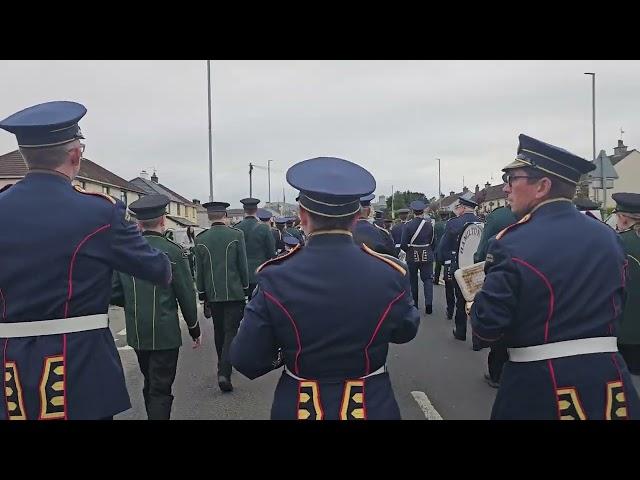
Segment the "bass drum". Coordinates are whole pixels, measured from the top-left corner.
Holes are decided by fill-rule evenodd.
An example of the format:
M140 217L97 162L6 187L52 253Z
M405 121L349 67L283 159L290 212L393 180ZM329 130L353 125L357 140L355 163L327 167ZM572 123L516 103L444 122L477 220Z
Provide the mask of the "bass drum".
M474 264L474 255L478 248L482 235L484 224L479 222L475 222L465 224L458 240L457 255L457 268L462 268L470 266Z

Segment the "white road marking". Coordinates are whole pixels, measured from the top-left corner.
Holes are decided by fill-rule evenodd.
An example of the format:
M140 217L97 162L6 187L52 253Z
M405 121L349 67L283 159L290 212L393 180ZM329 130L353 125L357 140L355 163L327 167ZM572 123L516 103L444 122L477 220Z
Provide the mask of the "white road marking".
M122 336L122 335L126 335L126 328L123 329L117 333L117 335Z
M441 416L433 406L430 401L428 397L424 392L418 391L412 391L411 393L414 398L422 410L427 420L444 420Z
M131 346L127 345L124 346L116 348L120 351L124 351L133 350L133 348Z

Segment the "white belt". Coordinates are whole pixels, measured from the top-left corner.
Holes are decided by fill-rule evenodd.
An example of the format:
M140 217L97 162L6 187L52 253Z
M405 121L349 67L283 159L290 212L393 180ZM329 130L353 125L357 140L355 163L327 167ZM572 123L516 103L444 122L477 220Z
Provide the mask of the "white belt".
M451 260L448 260L443 263L446 265L451 264Z
M29 337L70 333L105 328L109 326L108 314L98 314L76 317L29 322L0 323L0 338Z
M509 356L509 360L513 362L530 362L578 355L598 353L613 352L618 352L616 337L595 337L591 338L579 339L518 348L508 348Z
M395 244L396 249L397 248L401 247L401 244Z
M419 245L417 244L408 244L409 247L427 247L431 245L429 244Z
M385 363L384 365L379 368L375 371L367 375L360 377L357 378L362 379L363 379L377 375L387 372L387 367ZM291 377L299 381L309 381L309 379L304 378L297 376L294 374L285 366L283 371Z

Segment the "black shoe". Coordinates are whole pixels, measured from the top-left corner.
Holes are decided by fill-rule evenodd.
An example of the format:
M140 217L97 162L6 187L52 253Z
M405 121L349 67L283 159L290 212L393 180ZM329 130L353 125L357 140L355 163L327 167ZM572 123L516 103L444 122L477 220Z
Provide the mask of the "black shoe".
M493 388L499 388L500 384L500 383L493 380L491 378L489 374L485 373L484 376L485 381Z
M432 314L432 305L430 304L428 305L426 305L426 310L425 308L426 314Z
M483 348L478 345L473 345L472 348L473 351L481 351L482 349Z
M229 378L223 375L219 375L218 378L218 384L222 392L229 392L233 391L233 387Z
M453 333L453 335L455 339L462 341L466 341L466 335L464 336L460 336L456 334L456 330L454 328Z
M451 313L447 312L447 319L450 320L453 318L453 313Z

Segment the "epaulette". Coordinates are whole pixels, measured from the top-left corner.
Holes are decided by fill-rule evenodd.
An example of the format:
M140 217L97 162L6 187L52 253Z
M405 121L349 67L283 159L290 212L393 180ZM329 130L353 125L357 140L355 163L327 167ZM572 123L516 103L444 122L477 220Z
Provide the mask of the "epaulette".
M262 264L257 268L256 272L260 272L266 266L283 260L289 258L295 253L301 250L302 249L301 245L298 244L291 250L287 253L278 257L268 260Z
M237 231L244 233L242 230L236 227L232 226L228 227L231 228Z
M197 234L196 237L197 237L204 233L208 231L208 229L204 229L204 230Z
M88 195L92 195L101 197L106 199L112 203L112 204L116 204L116 200L112 197L109 195L103 193L93 192L89 192L76 185L72 186L77 192Z
M531 217L531 213L528 213L521 219L517 222L513 224L508 226L499 232L496 236L496 240L500 240L510 229L522 224L526 223Z
M406 275L406 269L404 268L386 255L378 253L367 246L363 242L362 248L365 252L381 260L389 265L398 271L403 275Z
M178 248L182 257L187 258L189 257L189 249L184 247L184 246L166 237L163 237L165 240L174 245Z
M161 237L163 238L172 244L178 247L182 250L184 250L184 247L182 245L167 237L163 237L165 236Z

